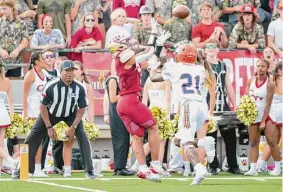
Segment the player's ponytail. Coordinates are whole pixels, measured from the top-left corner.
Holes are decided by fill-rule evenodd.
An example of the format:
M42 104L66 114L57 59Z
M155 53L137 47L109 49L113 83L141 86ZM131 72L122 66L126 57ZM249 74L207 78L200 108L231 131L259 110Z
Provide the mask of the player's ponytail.
M78 61L74 61L75 66L76 65L79 65L80 69L82 72L82 74L81 74L83 77L83 81L87 83L88 84L90 84L90 82L87 75L85 73L84 68L82 63Z

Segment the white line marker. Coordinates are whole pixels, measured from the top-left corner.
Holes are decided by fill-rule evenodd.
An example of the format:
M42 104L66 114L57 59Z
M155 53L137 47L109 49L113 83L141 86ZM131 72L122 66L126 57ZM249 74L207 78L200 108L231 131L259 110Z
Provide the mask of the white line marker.
M261 181L266 180L282 180L282 177L250 177L246 176L248 177L207 177L204 179L209 180L257 180ZM68 181L75 181L88 180L90 179L82 178L32 178L28 181ZM139 178L110 178L104 177L106 178L97 178L92 181L98 180L102 181L121 180L142 180ZM167 180L186 181L195 179L193 177L185 178L176 178L169 177L171 178L164 178L161 180ZM4 179L0 179L0 181L11 181L15 182L19 180L13 180L9 178L2 178Z
M84 191L95 192L106 192L106 191L91 189L79 187L70 186L68 185L64 185L53 183L46 182L42 181L29 180L28 182L32 182L42 184L53 186L58 187L72 189Z

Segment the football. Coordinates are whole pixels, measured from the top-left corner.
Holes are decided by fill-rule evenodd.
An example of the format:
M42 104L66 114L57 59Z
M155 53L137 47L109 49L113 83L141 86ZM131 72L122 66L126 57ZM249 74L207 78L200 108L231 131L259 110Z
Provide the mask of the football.
M173 16L181 19L184 19L189 16L190 12L189 8L187 6L183 5L179 5L177 6L173 9L172 14Z

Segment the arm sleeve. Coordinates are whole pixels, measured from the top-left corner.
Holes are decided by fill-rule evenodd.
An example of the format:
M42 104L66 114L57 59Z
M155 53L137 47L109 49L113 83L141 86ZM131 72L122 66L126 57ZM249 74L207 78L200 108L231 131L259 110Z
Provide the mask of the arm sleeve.
M83 108L87 107L88 103L88 101L86 93L84 88L80 88L79 96L78 101L78 106L79 108Z
M275 29L274 22L271 22L269 25L267 33L267 35L273 36L274 38L275 34Z
M61 31L59 30L61 29L54 29L52 30L56 30L56 34L57 38L56 40L57 42L56 43L61 45L65 45L64 37Z
M238 37L237 31L238 25L236 24L233 29L231 34L230 35L229 39L229 43L228 47L231 48L237 48L237 44L239 36Z
M39 30L36 30L33 35L31 41L31 46L39 46L39 42L38 38Z
M41 96L41 103L45 105L48 105L53 102L53 98L52 89L48 84L44 87L44 89Z
M258 35L258 42L259 48L264 49L266 44L265 39L265 37L263 27L262 25L259 26Z

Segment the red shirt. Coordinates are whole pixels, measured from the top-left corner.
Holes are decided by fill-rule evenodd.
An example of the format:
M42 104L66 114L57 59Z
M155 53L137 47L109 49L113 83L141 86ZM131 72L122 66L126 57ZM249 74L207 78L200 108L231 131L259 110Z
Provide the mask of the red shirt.
M124 95L134 93L138 93L142 90L140 82L140 72L137 70L135 65L130 68L131 69L125 69L124 66L126 65L120 62L120 58L117 57L116 60L116 70L117 74L119 77L119 84L120 90L119 95Z
M221 23L215 22L214 22L209 25L204 24L200 22L201 23L199 23L192 28L192 39L195 38L200 37L200 42L204 42L206 40L211 36L214 31L215 27L219 27L223 28L223 29L225 32L224 27Z
M92 31L88 34L84 28L79 29L72 37L70 48L76 48L80 42L85 42L83 41L94 39L96 41L100 41L104 38L103 37L100 32L98 28L94 27ZM82 53L76 53L72 52L68 54L69 58L69 59L75 61L75 60L78 61L82 62Z
M139 10L142 5L145 5L145 0L114 0L113 3L113 10L115 10L117 8L122 8L126 11L127 17L134 18L139 18Z

